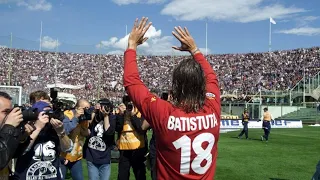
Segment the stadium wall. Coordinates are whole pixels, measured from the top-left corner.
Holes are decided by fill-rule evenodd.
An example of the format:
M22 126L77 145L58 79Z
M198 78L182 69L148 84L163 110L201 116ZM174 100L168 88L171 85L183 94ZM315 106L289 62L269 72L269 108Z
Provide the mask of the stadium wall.
M266 106L268 108L268 111L272 114L273 118L277 118L282 117L282 116L287 114L293 112L300 110L301 108L305 108L306 107L294 106L267 106L262 105L261 108L261 115L263 114L263 110Z

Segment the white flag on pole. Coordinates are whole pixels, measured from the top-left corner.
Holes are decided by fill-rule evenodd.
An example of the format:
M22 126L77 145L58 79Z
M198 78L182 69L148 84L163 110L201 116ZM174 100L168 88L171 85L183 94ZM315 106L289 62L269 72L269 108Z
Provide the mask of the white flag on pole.
M275 24L276 24L276 23L272 17L270 17L270 23Z

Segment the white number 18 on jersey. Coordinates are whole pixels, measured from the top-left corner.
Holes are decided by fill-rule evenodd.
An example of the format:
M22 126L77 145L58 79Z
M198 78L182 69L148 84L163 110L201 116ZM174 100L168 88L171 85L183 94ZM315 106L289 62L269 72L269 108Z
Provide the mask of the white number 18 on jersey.
M209 133L202 133L195 137L191 145L191 139L187 136L185 135L173 142L173 144L177 150L181 148L181 152L180 173L182 174L190 174L190 164L191 162L191 167L194 172L198 174L203 174L210 168L212 161L212 156L211 152L215 142L215 138L213 134ZM191 147L196 154L196 157L192 160L190 159L191 157ZM207 147L208 148L203 149L202 144L203 142L207 142L209 143ZM201 163L203 160L207 160L205 166L201 167Z

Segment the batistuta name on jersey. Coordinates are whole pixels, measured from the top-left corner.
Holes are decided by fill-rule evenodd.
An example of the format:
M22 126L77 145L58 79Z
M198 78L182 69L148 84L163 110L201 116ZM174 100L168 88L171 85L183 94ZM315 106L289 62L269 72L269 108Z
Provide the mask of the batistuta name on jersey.
M191 117L178 117L170 116L168 122L167 127L169 130L182 131L192 131L197 130L208 129L216 127L218 124L215 114L209 114L207 115Z

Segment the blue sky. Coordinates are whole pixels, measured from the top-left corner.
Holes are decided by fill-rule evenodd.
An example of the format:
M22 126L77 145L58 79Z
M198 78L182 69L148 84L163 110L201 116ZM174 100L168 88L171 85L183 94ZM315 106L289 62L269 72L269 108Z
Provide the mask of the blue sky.
M91 0L0 0L0 46L10 46L10 33L13 34L12 47L38 50L40 37L40 22L43 21L42 44L42 50L54 51L57 47L59 51L93 53L122 53L126 46L126 24L130 33L133 22L136 17L148 16L153 23L153 27L148 31L149 41L138 50L144 54L172 54L171 46L178 43L171 35L174 26L186 26L194 37L199 48L206 48L205 24L208 23L208 45L209 53L219 54L223 53L268 52L269 30L269 17L273 18L278 24L272 26L272 49L279 50L318 46L320 42L320 0L314 0L203 0Z

